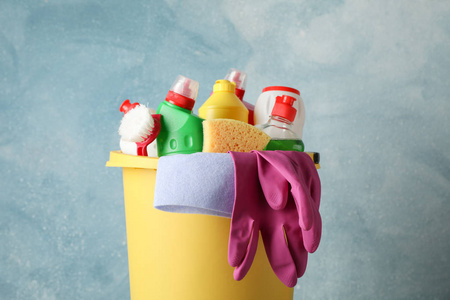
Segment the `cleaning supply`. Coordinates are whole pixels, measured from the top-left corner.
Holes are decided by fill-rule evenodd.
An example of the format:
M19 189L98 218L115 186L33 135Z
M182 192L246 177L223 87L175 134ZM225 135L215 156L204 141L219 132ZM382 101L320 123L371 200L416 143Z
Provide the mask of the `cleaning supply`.
M155 151L150 150L155 148L155 140L161 129L160 115L154 114L154 110L148 108L144 105L137 103L131 104L128 99L121 104L120 111L124 113L119 129L119 133L121 137L120 144L122 152L126 154L146 156L156 156Z
M259 168L258 173L263 191L267 201L272 208L277 210L282 209L286 206L288 196L275 191L280 189L275 187L280 187L288 181L290 188L290 192L296 205L299 215L299 224L302 229L304 244L307 251L311 253L315 252L319 244L321 235L321 218L318 209L320 204L321 190L321 186L316 167L313 163L308 154L295 151L278 151L263 151L256 153L259 155L258 162L263 159L273 167L278 172L268 172L268 167L263 168Z
M235 197L235 187L234 166L232 158L229 153L203 153L205 152L186 155L170 155L159 158L155 189L153 207L166 212L192 214L199 214L231 218ZM271 198L269 192L266 197L268 204L274 209L280 209L286 206L278 203L287 203L283 200L277 200L276 196L286 196L289 191L280 189L280 193L274 193ZM272 179L273 183L271 187L274 191L278 186L282 187L284 185L276 183L278 179L285 180L283 176L277 176ZM268 172L260 175L267 177Z
M258 247L258 240L260 230L267 257L274 272L277 276L286 286L291 287L295 286L298 278L302 276L306 269L308 253L314 253L320 242L322 226L319 210L320 200L320 180L313 162L307 154L294 151L253 151L249 153L231 152L235 167L235 200L231 222L228 255L229 264L235 268L234 273L235 280L240 280L245 277L251 266Z
M305 121L305 110L304 103L302 99L298 90L290 87L282 86L270 86L264 88L255 105L254 120L255 118L255 125L260 125L266 123L269 119L277 96L287 95L295 98L296 100L294 103L293 107L299 112L296 116L293 122L292 130L302 139L303 135L303 128Z
M199 116L204 119L208 120L221 118L226 119L233 119L248 123L248 117L249 111L242 102L235 94L236 84L227 80L217 80L213 88L213 93L199 109Z
M225 153L229 151L244 152L248 152L252 150L263 150L270 140L270 136L253 126L241 121L230 119L215 119L211 120L206 120L203 122L204 138L203 152Z
M167 95L165 100L159 105L157 113L162 115L161 124L161 131L157 138L157 142L158 156L162 156L174 154L188 154L202 151L203 143L203 136L202 119L192 113L192 111L198 91L198 82L183 76L179 75L173 84Z
M231 156L227 153L195 153L187 155L173 155L161 157L158 163L158 170L156 180L154 199L153 205L157 209L168 212L195 214L201 214L231 218L234 201L234 166Z
M236 95L242 102L249 112L248 119L248 123L252 125L254 125L254 110L255 106L243 100L244 95L245 93L247 74L244 72L237 69L231 68L230 68L229 72L226 74L225 79L235 83L236 85L235 93Z
M293 106L296 98L286 95L276 97L276 102L272 110L272 113L268 122L262 125L256 125L256 127L260 129L271 137L271 140L264 150L277 150L300 151L304 152L304 144L300 137L292 130L292 123L295 118L297 111Z
M155 189L153 207L166 212L192 214L200 214L230 218L232 214L235 197L235 187L234 166L232 158L229 153L207 153L203 152L186 155L170 155L159 158ZM285 200L278 200L274 197L285 197L289 191L280 189L279 193L268 194L266 197L268 204L274 209L280 209L284 207L286 202ZM278 187L284 186L276 181L278 180L285 180L283 176L277 176L272 179L273 183L271 187L274 191ZM306 153L312 160L312 153ZM268 172L260 175L267 177ZM318 168L317 163L314 167Z
M138 146L136 142L131 142L121 139L120 142L120 148L122 152L122 153L130 155L139 155L151 157L158 157L157 150L157 145L156 139L152 142L145 148L146 154L147 155L137 154L140 153L144 153L141 151L138 152Z

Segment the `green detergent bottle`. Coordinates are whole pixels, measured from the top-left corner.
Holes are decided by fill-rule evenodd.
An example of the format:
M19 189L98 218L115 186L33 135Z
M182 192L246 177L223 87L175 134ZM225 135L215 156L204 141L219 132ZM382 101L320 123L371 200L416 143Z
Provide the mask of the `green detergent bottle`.
M193 114L192 111L198 91L198 82L180 75L179 75L169 91L165 100L158 106L157 113L161 115L161 130L157 138L158 157L167 155L178 154L188 154L202 151L203 145L203 130L202 123L203 119Z
M274 150L297 151L304 152L304 144L302 140L292 129L292 123L295 118L297 111L293 106L295 99L296 98L286 95L276 97L276 101L269 120L266 124L258 125L256 127L269 135L272 138L264 150Z

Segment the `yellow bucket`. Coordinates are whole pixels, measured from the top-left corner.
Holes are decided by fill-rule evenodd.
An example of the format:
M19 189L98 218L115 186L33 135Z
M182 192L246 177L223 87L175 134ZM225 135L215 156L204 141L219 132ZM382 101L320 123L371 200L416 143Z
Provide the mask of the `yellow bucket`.
M153 207L153 201L158 158L126 155L118 151L111 151L107 167L123 167L123 174L126 220L131 300L200 300L204 299L229 300L293 300L293 289L283 285L273 272L267 259L261 237L259 240L258 249L252 266L246 277L241 281L234 281L233 276L233 268L228 264L227 255L230 219L220 217L162 212Z

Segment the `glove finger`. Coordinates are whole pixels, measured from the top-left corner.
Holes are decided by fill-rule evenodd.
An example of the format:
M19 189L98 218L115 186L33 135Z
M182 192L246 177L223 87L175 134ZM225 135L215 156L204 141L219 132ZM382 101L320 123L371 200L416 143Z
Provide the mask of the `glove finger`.
M284 224L284 228L289 249L290 252L296 267L297 277L298 278L302 277L306 269L308 257L308 253L305 248L303 242L302 229L295 224L293 226L289 224Z
M314 173L310 176L311 180L310 187L310 192L312 199L314 202L317 208L318 209L320 205L321 193L321 182L316 169Z
M231 266L236 267L240 265L247 253L247 249L251 237L254 224L254 220L251 216L255 199L259 199L260 192L258 191L259 183L256 174L257 169L256 156L250 153L238 153L230 152L235 166L235 199L231 221L228 251L228 261Z
M322 227L322 222L321 217L319 212L316 208L315 210L314 223L310 230L304 231L306 230L302 230L303 236L303 241L305 249L310 253L314 253L317 249L319 245L321 239Z
M279 210L283 209L286 205L288 197L289 189L289 185L287 181L282 174L261 156L260 157L259 152L255 152L257 155L258 170L258 174L260 185L262 189L267 202L271 208L275 210Z
M297 184L294 186L292 186L291 191L294 201L297 207L297 210L299 214L299 223L300 227L304 230L309 230L313 224L314 218L314 208L312 204L312 200L304 185L305 184Z
M249 242L252 238L253 227L255 222L243 219L242 221L238 222L239 219L233 218L231 223L230 230L229 242L228 247L228 262L232 267L236 267L240 265L244 259L246 255L248 250Z
M250 239L247 244L245 255L242 261L235 269L233 273L233 275L234 279L238 281L244 278L248 272L253 262L256 253L258 242L259 235L259 231L258 228L254 227L252 229L252 233Z
M264 228L261 232L267 256L271 266L273 270L277 276L286 286L290 287L294 287L297 282L297 273L295 264L291 256L285 237L285 235L282 224L278 228Z

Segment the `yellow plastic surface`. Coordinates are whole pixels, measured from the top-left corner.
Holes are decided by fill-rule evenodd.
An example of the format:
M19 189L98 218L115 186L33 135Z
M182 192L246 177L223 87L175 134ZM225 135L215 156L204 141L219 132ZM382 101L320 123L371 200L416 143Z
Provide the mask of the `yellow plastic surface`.
M203 215L180 214L163 212L152 208L158 158L154 158L126 155L116 151L112 151L107 166L123 167L124 190L130 279L131 300L201 300L205 299L226 300L293 300L293 289L283 285L274 274L265 255L264 247L260 238L255 259L249 272L243 280L238 282L233 279L233 268L228 265L227 254L230 223L230 219Z
M310 156L313 161L314 161L314 156L315 152L304 152L306 153ZM315 163L315 165L316 169L320 169L320 163Z
M235 94L235 82L231 83L226 80L218 80L214 86L213 93L199 109L199 116L206 120L223 118L226 119L233 119L248 123L248 119L249 111L242 102Z

